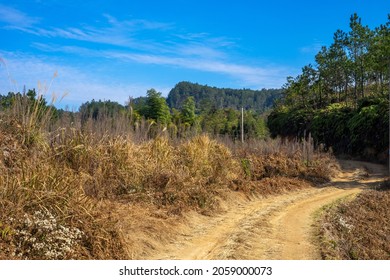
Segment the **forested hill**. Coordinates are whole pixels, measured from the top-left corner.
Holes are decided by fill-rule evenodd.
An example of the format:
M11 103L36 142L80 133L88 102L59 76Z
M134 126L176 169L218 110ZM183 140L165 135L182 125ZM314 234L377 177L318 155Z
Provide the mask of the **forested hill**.
M171 90L167 98L168 105L172 108L181 109L184 102L189 96L193 96L196 104L196 108L202 110L206 110L212 107L217 109L226 108L239 109L243 107L247 110L253 110L258 113L262 113L273 106L276 99L280 97L282 93L282 89L264 89L260 90L240 89L235 89L211 87L206 85L200 85L196 83L186 82L180 82Z

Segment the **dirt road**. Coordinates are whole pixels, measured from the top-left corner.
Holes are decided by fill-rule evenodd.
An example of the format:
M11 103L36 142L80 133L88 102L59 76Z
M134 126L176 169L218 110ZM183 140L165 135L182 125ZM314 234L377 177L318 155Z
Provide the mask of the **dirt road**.
M227 210L222 214L216 217L207 217L192 213L188 218L189 224L176 239L157 254L147 258L151 259L205 259L209 260L218 259L320 259L313 242L312 224L314 219L313 215L322 207L339 199L358 194L363 189L368 187L383 178L386 171L383 166L368 163L352 161L341 161L342 170L332 182L320 188L308 188L283 195L266 198L256 198L249 200L242 199L225 205Z

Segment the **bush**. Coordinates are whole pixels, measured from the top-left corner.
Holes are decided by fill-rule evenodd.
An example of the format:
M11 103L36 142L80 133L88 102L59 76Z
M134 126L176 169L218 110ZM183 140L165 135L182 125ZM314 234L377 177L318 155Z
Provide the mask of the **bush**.
M327 108L318 110L316 111L312 122L311 129L312 135L316 143L321 143L325 144L327 148L332 147L335 152L339 152L344 153L348 152L350 148L350 131L348 126L348 122L353 114L353 109L349 107L339 103L335 103L328 106Z
M372 155L364 155L373 157L377 154L386 150L388 146L389 132L388 103L387 99L378 99L370 100L364 102L362 101L357 111L354 115L348 122L348 127L350 128L351 148L353 153L363 155L368 148L374 151Z
M325 108L316 110L306 109L295 109L282 106L274 110L268 118L268 125L272 136L274 137L278 135L291 138L297 137L299 139L310 133L317 144L324 144L326 148L332 147L333 151L339 154L342 153L369 159L378 159L378 155L382 154L387 150L389 138L388 102L387 98L383 98L377 97L373 98L369 97L361 100L357 108L353 108L349 106L339 103L335 103L330 105Z
M267 124L270 131L272 137L280 136L285 137L293 137L302 138L309 135L310 131L310 127L313 116L314 111L311 109L298 109L288 108L283 106L271 112L271 113L268 117Z

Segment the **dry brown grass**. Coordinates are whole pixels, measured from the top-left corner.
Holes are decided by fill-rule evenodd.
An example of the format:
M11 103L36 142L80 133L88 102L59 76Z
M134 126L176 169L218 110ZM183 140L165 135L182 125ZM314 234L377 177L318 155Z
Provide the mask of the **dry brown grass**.
M321 220L320 234L321 244L321 251L323 259L356 260L390 260L390 197L389 182L387 181L382 188L375 190L367 190L362 193L355 199L351 201L341 203L326 210Z
M79 258L83 259L96 258L124 258L115 230L115 222L109 214L109 206L84 194L82 175L65 166L52 155L52 150L47 146L36 143L27 147L16 134L3 133L9 129L10 123L3 122L1 128L0 151L2 155L0 159L0 184L1 188L0 197L0 221L2 225L0 245L4 254L1 258L30 259L60 259Z
M65 164L59 159L59 155L71 150L78 150L79 147L71 145L65 148L50 140L53 137L45 132L49 114L46 109L43 113L39 108L40 100L30 105L24 104L25 100L21 99L16 101L15 105L11 112L1 113L0 118L0 251L0 259L68 259L72 258L85 259L100 259L121 258L125 257L118 234L115 228L116 222L110 214L110 206L87 195L84 190L84 174L79 172Z
M118 229L118 222L120 218L114 210L115 203L133 203L156 210L163 209L169 215L176 215L191 209L205 213L217 207L215 196L233 179L238 166L233 159L228 149L205 136L199 136L177 147L172 146L166 138L160 138L137 145L122 137L112 138L108 136L98 140L92 135L85 135L76 130L64 129L48 137L48 142L34 142L26 146L19 136L18 126L3 120L1 130L0 184L1 188L0 199L1 245L3 254L0 258L31 259L44 259L95 258L100 259L129 258L123 247L121 233Z
M241 179L236 183L234 187L244 191L257 193L265 195L274 194L279 194L287 190L297 190L310 185L308 184L321 184L330 180L340 168L334 157L329 153L324 153L311 147L307 148L310 143L290 142L284 142L279 139L273 140L270 139L266 141L253 141L247 145L234 147L235 156L241 165Z

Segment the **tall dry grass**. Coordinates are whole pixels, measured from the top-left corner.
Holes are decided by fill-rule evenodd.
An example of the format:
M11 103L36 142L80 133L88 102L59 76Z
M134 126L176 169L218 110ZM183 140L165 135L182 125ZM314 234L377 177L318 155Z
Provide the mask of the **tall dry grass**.
M108 214L109 206L102 202L86 195L84 188L85 179L83 174L63 164L58 158L61 154L65 154L71 150L79 151L80 146L74 145L78 140L75 136L66 148L52 141L53 136L48 133L45 128L49 125L50 111L41 105L40 98L32 104L27 102L24 97L18 98L14 101L14 106L11 111L1 112L0 119L0 240L0 259L67 259L71 258L86 259L96 258L100 259L121 258L125 257L118 234L115 228L116 221Z

